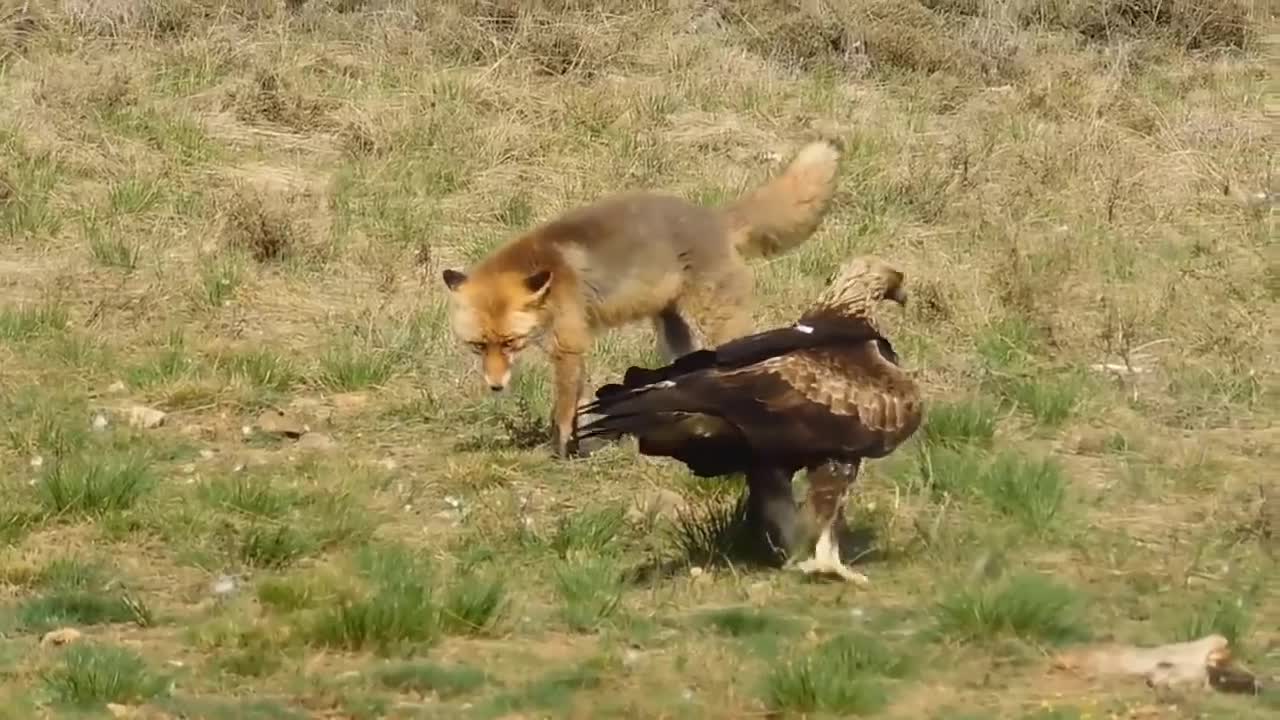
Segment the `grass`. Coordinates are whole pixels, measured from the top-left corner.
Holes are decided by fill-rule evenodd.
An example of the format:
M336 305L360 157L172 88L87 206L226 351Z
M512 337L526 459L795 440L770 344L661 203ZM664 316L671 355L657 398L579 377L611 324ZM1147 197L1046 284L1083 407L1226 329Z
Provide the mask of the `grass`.
M820 712L851 716L874 715L890 702L886 679L901 677L908 670L905 661L870 635L837 635L819 646L777 666L767 681L768 704L776 711L805 713Z
M1057 649L1098 639L1157 644L1219 631L1259 676L1276 676L1275 494L1264 481L1277 467L1276 268L1268 259L1276 222L1267 66L1280 24L1265 3L1108 0L854 0L845 3L424 1L0 3L0 464L0 698L0 718L102 713L110 701L139 713L209 717L649 717L866 716L904 718L1122 715L1157 701L1140 681L1089 688L1096 706L1064 701L1079 690L1047 666ZM675 462L640 458L629 441L568 463L547 454L554 374L536 349L521 355L506 393L490 393L453 335L443 269L464 268L512 235L612 190L653 188L713 205L737 199L818 134L838 139L845 153L831 209L812 238L793 252L752 264L756 326L792 323L851 253L876 253L904 271L910 303L885 306L878 322L925 391L926 421L903 448L865 464L848 500L846 545L872 587L809 581L782 569L743 522L742 478L697 480ZM586 358L588 391L658 357L643 323L601 335ZM1254 720L1274 714L1275 699L1213 696L1185 700L1186 713ZM309 432L269 437L256 421L276 409ZM67 626L84 634L72 645L36 647L43 632ZM130 427L133 404L166 411L161 427Z
M958 590L941 600L936 609L939 628L946 634L964 641L990 641L1006 635L1029 641L1057 643L1088 638L1088 631L1079 614L1079 599L1070 588L1039 575L1021 574L992 585Z
M36 486L42 506L51 514L71 514L100 515L110 512L130 509L157 484L147 458L136 455L102 458L85 455L64 459L55 460L37 481Z
M150 669L142 657L131 651L120 647L93 644L74 646L67 650L61 665L45 674L44 682L48 690L59 702L84 708L99 706L105 703L126 704L137 704L165 694L168 690L168 681Z

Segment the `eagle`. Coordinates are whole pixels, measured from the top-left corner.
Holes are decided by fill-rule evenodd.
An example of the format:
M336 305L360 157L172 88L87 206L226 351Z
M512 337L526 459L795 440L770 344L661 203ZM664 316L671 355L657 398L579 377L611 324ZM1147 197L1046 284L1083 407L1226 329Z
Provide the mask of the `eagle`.
M694 351L658 368L629 367L621 382L602 385L581 412L593 420L574 430L574 444L592 438L615 440L626 434L637 438L640 454L674 458L700 478L746 474L748 522L761 523L771 544L787 553L786 567L808 574L831 574L860 585L868 584L866 576L848 569L840 559L835 527L863 460L887 456L919 428L924 405L916 382L899 365L897 354L875 324L873 311L884 299L905 306L904 274L873 254L851 258L838 270L816 301L794 324L738 338L713 348ZM810 529L802 536L790 482L802 468L809 477L804 524Z

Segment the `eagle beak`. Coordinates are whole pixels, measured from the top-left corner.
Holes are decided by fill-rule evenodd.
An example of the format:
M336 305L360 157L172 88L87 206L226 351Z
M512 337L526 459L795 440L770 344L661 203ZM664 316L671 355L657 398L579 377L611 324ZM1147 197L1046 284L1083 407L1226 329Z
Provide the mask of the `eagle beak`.
M903 306L907 305L908 299L908 294L905 289L900 286L896 287L887 295L888 299L892 300Z

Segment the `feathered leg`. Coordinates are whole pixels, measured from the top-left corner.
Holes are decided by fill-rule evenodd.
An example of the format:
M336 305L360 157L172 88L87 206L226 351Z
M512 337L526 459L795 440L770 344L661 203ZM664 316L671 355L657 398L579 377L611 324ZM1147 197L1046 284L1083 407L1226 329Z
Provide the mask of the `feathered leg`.
M789 557L795 551L796 535L796 506L792 489L792 480L794 473L775 467L757 468L749 470L746 477L748 488L746 517L748 526L752 532L758 531L770 553L775 556Z
M834 525L856 478L860 463L842 463L830 462L809 472L808 505L820 531L811 557L790 567L806 574L832 574L861 586L869 585L869 579L863 574L850 570L840 559L838 541Z

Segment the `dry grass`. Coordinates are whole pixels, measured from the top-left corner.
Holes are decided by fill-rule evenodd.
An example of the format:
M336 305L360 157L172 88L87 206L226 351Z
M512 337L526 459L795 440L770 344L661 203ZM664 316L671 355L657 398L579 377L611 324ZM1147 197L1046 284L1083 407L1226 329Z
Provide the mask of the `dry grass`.
M0 3L0 506L0 696L0 717L37 717L113 701L189 717L709 717L856 712L895 718L1087 718L1152 706L1159 717L1269 717L1277 699L1188 696L1159 704L1141 685L1085 687L1049 672L1043 649L1089 636L1153 643L1218 629L1261 675L1280 675L1276 492L1280 268L1275 249L1275 102L1267 96L1278 25L1263 2L1168 0L941 0L778 3L356 0L8 1ZM867 468L849 516L868 544L869 591L799 581L736 556L734 484L697 481L669 462L638 461L625 445L567 464L541 450L549 407L549 368L530 356L508 397L490 397L448 335L439 269L474 260L510 234L611 189L654 186L717 203L760 180L809 136L835 134L848 150L833 213L810 244L758 268L762 327L794 316L849 253L874 251L904 268L915 302L885 322L937 409L911 446ZM647 327L601 339L592 380L653 357ZM298 440L254 429L260 412L282 407L310 430ZM71 623L90 637L83 650L39 649L39 629ZM159 429L130 429L120 408L136 401L171 411Z

